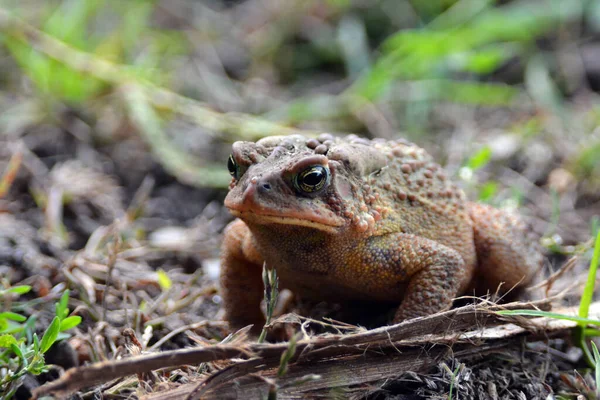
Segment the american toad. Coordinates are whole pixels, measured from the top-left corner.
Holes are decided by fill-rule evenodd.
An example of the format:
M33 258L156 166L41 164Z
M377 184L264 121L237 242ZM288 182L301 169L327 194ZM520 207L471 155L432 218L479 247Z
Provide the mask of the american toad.
M236 328L251 324L260 329L265 321L259 306L264 293L261 275L263 262L277 270L281 286L302 297L343 302L347 300L399 303L393 322L447 310L457 295L476 289L496 292L526 285L540 269L542 256L536 241L530 238L523 222L516 216L488 206L467 201L464 194L422 148L405 141L368 140L352 135L342 139L324 133L318 139L299 136L268 137L256 142L235 142L228 166L233 179L224 204L237 219L226 228L222 252L221 286L227 320Z

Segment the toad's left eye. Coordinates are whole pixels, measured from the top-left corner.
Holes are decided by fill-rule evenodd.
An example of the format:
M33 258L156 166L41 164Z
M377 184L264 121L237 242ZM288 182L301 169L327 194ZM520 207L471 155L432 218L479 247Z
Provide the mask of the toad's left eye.
M328 183L330 175L328 168L320 165L312 166L304 170L297 175L294 180L294 187L300 192L309 194L314 193L324 188L327 183Z
M228 169L231 176L235 179L239 179L239 168L232 154L231 156L230 154L227 164Z

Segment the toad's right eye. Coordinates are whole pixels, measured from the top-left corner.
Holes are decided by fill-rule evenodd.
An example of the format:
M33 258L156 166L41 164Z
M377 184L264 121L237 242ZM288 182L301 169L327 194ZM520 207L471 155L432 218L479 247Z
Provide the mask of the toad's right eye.
M239 178L239 167L234 158L233 155L230 155L227 164L228 169L230 174L234 179L238 180Z
M321 165L315 165L307 168L297 175L294 180L294 185L297 191L304 194L315 194L325 188L329 184L330 178L330 174L329 169Z

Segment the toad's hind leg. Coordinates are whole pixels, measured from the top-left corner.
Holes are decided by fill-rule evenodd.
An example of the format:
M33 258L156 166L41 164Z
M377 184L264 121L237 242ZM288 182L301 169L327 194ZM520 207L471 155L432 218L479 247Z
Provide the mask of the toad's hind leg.
M250 231L243 221L237 220L229 225L225 232L221 255L221 268L220 283L224 306L225 318L234 329L238 329L253 323L252 333L260 332L266 320L260 308L260 304L263 296L262 269L263 260L253 242Z
M498 289L501 294L525 286L533 282L540 273L543 262L543 256L537 239L528 232L526 225L519 217L483 204L469 203L468 208L473 224L475 245L477 254L478 264L477 271L473 286L478 294L482 294L486 292L495 293Z

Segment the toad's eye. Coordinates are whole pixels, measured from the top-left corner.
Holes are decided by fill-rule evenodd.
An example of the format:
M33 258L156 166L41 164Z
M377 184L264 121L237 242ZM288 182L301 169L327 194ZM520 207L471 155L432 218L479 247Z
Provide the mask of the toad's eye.
M237 180L239 177L239 168L233 156L234 155L230 155L228 159L227 166L228 169L230 174L233 178Z
M294 186L299 192L308 194L317 192L325 187L329 181L330 175L329 171L326 167L319 165L315 166L312 166L304 170L297 175L294 180Z

